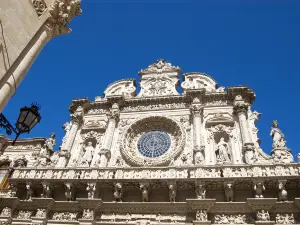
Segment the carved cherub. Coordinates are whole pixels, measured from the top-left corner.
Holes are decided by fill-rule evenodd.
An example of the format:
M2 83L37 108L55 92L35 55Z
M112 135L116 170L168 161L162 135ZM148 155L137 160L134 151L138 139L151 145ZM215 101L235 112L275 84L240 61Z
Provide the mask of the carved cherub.
M263 198L263 192L265 191L265 187L263 183L261 182L259 182L255 184L254 187L255 194L255 198Z
M206 197L206 190L204 185L199 184L199 185L196 186L196 191L197 199L205 199Z
M227 202L232 202L234 197L233 185L232 183L229 183L225 184L225 197Z
M266 211L263 209L257 212L257 220L260 221L269 221L270 219L270 217L268 211Z

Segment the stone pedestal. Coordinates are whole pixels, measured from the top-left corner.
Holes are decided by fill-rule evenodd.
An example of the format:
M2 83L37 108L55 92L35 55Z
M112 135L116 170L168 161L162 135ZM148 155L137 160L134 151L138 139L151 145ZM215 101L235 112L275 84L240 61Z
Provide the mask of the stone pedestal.
M276 204L277 200L277 198L247 198L247 203L250 208L254 211L262 210L266 210L268 211Z

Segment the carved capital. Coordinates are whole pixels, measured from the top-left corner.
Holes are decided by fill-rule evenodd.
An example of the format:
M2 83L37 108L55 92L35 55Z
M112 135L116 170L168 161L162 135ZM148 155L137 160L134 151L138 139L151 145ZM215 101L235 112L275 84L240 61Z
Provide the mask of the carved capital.
M191 112L194 117L200 117L203 109L203 106L199 104L192 104L190 108Z
M66 34L71 32L71 29L67 26L73 18L81 14L82 12L81 8L80 7L80 0L55 0L53 4L49 7L49 12L50 16L48 19L48 24L51 28L51 32L53 37L55 37L61 34Z
M244 101L242 97L243 96L238 95L237 97L236 95L233 105L234 114L238 115L242 113L244 113L247 117L248 107L249 109L249 104Z

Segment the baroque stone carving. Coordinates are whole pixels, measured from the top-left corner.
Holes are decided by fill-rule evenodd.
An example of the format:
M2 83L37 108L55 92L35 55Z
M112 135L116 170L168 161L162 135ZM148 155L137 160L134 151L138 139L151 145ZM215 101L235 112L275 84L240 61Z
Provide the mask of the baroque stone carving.
M260 209L257 213L257 220L260 221L270 221L270 216L268 212L269 211L267 211L263 209L261 211Z
M37 211L35 217L41 218L45 218L46 216L46 209L37 209Z
M94 213L92 209L85 209L84 208L83 213L82 219L93 220L94 217Z
M33 6L36 11L36 12L39 17L44 13L47 8L46 4L45 4L44 0L31 0L31 2Z
M172 183L174 184L170 184L168 185L169 191L169 196L170 202L175 202L176 200L177 189L176 184Z
M254 184L255 198L261 198L265 197L263 195L264 190L265 192L265 187L263 183L262 182L258 182Z
M186 138L186 134L185 130L180 123L165 117L157 116L152 116L141 119L132 124L124 133L121 138L122 142L120 147L121 152L125 159L132 165L142 166L161 165L167 165L170 163L170 159L175 158L183 150L183 146L185 142ZM137 143L142 135L153 130L158 130L167 133L170 137L172 145L172 151L168 151L161 156L157 157L142 157L137 147Z
M207 221L207 217L208 219L207 215L207 211L205 210L197 210L196 213L196 219L197 221L201 221L202 222Z
M32 183L27 183L26 186L26 200L31 201L33 196L33 190L31 184Z
M3 210L1 212L0 216L6 217L10 217L12 215L12 211L11 208L7 207L3 208Z
M217 163L225 164L231 162L230 155L228 147L228 144L225 142L223 137L221 137L219 143L217 143L215 153L216 151L216 155Z
M171 63L167 62L163 59L159 59L154 63L148 66L149 67L145 69L140 71L139 74L140 75L157 73L160 74L166 72L179 72L182 70L177 66L173 66Z
M45 182L42 183L43 191L41 195L42 198L52 198L52 187L49 183Z
M233 202L234 200L234 196L233 183L224 183L225 196L225 200L228 202Z
M105 89L104 94L106 98L108 97L115 96L134 97L136 94L135 80L133 79L124 79L115 82L111 84Z
M122 202L122 197L123 193L122 184L120 183L116 183L115 186L114 197L116 202Z
M279 201L287 201L288 193L285 188L286 182L286 180L279 180L278 183L278 187L279 191L278 198Z
M181 85L183 89L184 92L188 91L186 90L204 89L209 92L216 91L216 83L209 75L202 73L195 72L193 73L186 73L182 76L184 76L184 81ZM218 90L221 91L221 89Z
M282 214L277 213L275 218L276 220L276 224L295 224L294 214L292 212L291 214L285 213L286 214L282 213Z
M53 215L52 219L54 220L61 221L76 221L77 219L78 213L64 212L55 212Z
M96 184L94 183L88 183L87 186L86 191L87 189L88 195L88 199L94 199L96 190Z
M214 220L215 224L245 224L247 223L247 219L245 214L231 215L220 214L216 214L214 217Z
M20 210L17 215L17 219L30 219L30 218L32 215L32 211L26 211Z
M80 159L79 166L88 167L90 166L93 159L94 154L95 150L91 141L90 140L87 144L87 146L84 145L82 148L82 154Z
M141 183L143 184L140 184L141 194L142 198L142 202L148 202L148 196L149 188L149 184L145 183Z
M196 193L197 199L205 199L206 197L206 189L204 185L200 184L199 184L197 185L196 186Z
M78 0L55 0L53 4L49 7L49 12L51 16L50 16L48 20L51 25L52 32L52 36L55 37L61 34L71 33L71 29L66 26L69 24L73 17L80 15L82 12L80 6L80 1Z

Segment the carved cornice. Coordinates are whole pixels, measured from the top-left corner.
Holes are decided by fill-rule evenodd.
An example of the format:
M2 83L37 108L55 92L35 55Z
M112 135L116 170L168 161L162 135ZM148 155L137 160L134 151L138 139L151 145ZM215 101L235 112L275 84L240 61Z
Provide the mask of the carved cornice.
M229 100L233 101L237 95L241 95L243 99L251 104L253 104L254 101L256 96L253 90L245 86L231 86L230 88L229 86L227 92Z
M83 109L85 105L91 102L89 100L88 98L80 98L78 99L74 99L73 98L72 103L69 107L69 110L71 114L75 112L79 106L83 107Z
M50 16L48 19L48 23L51 27L52 32L52 36L55 37L61 34L71 33L71 29L67 27L67 26L73 18L81 14L82 12L81 8L80 7L80 0L55 0L53 4L49 6L49 12Z

